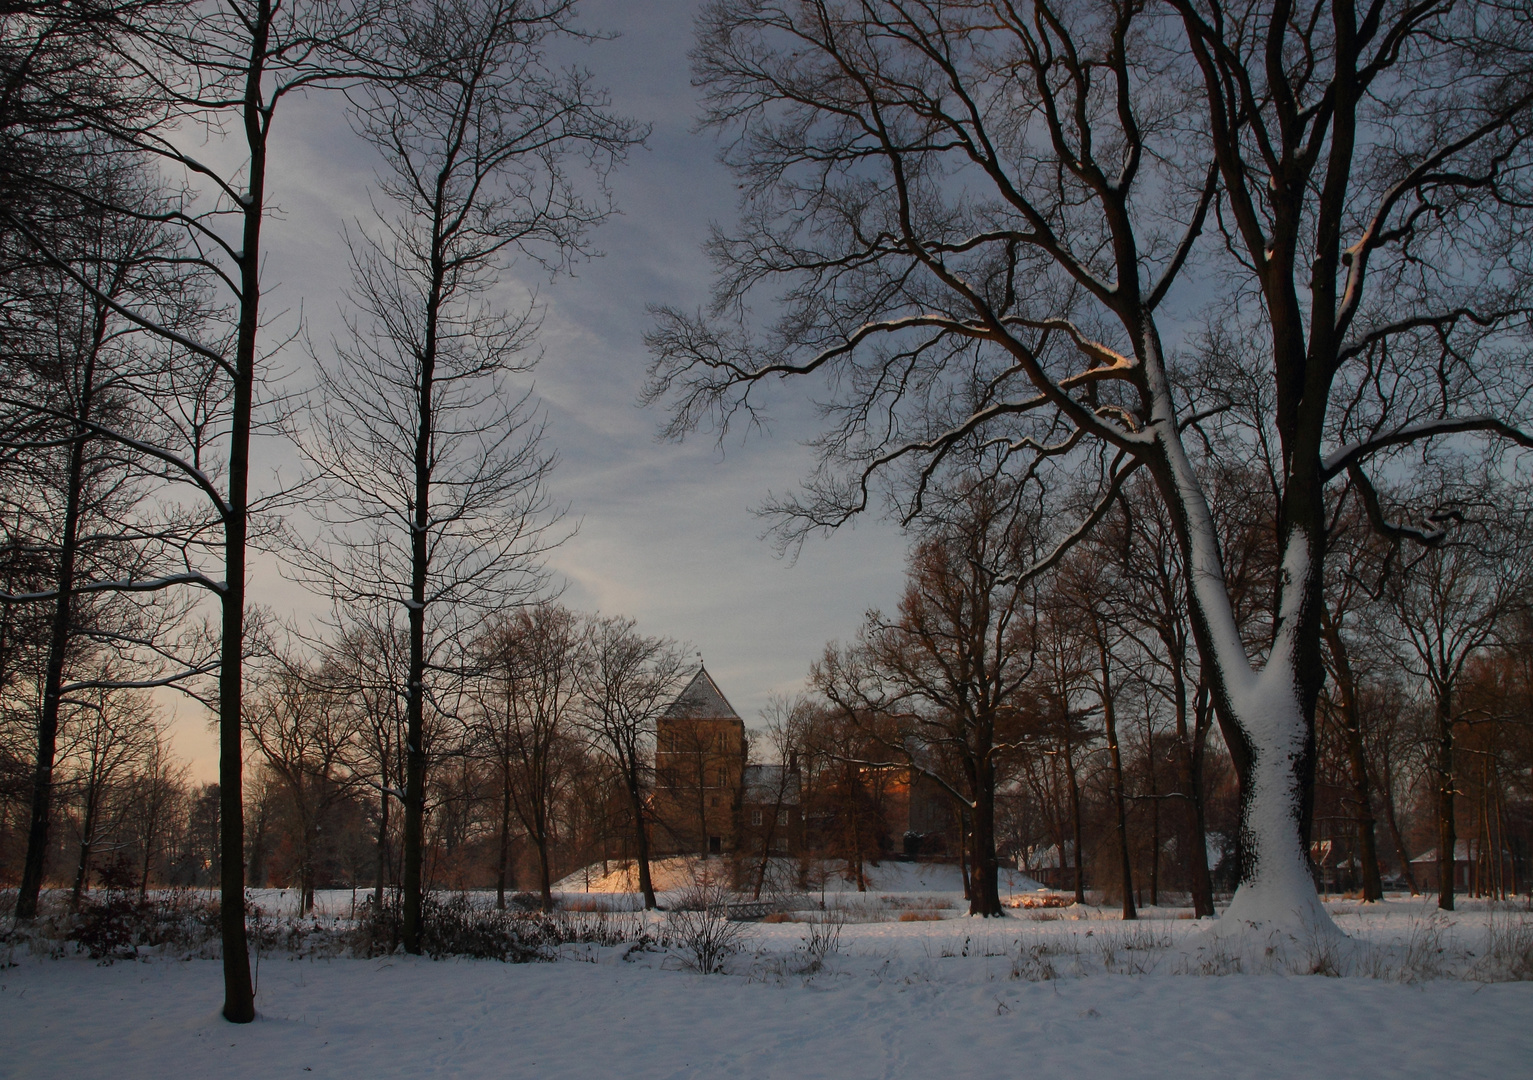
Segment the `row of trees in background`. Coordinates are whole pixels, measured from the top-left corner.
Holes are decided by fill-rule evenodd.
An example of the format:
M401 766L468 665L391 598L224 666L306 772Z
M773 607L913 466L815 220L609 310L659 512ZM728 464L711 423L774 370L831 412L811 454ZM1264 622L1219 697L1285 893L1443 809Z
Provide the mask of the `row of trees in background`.
M1186 581L1151 494L1131 480L1108 509L1097 531L1044 575L1021 578L1049 537L1039 510L992 477L933 494L917 527L905 594L894 614L871 613L855 642L828 647L811 680L826 706L842 715L863 740L854 756L870 767L900 765L926 773L962 808L974 913L997 913L996 869L1001 859L1031 867L1080 891L1087 880L1122 901L1124 917L1134 917L1136 896L1186 891L1198 915L1213 913L1214 870L1239 880L1241 858L1236 773L1215 721L1213 699L1187 624ZM1525 522L1527 494L1494 477L1481 477L1482 499L1464 505L1455 539L1418 553L1402 552L1358 522L1337 521L1338 552L1325 593L1327 682L1319 702L1316 784L1304 805L1303 839L1321 880L1379 898L1384 868L1414 893L1425 861L1443 907L1452 907L1456 887L1496 896L1525 885L1533 850L1533 791L1528 781L1533 739L1522 667L1533 651L1533 557ZM1260 567L1273 539L1256 477L1209 478L1221 499L1220 544L1237 567ZM1270 632L1271 581L1248 571L1230 579L1231 593L1243 597L1241 635L1254 642Z
M953 493L934 510L911 548L908 589L893 614L870 613L856 641L828 647L804 695L780 706L750 741L751 759L783 767L779 801L804 823L788 853L805 861L836 860L864 888L867 865L917 849L959 860L975 913L1000 911L999 868L1016 866L1063 890L1099 889L1132 917L1141 903L1187 902L1201 915L1239 878L1238 786L1177 600L1182 577L1132 485L1093 543L1077 549L1053 574L1018 585L1004 570L1027 555L1040 526L987 483ZM1412 891L1432 883L1451 899L1456 879L1474 895L1501 896L1525 888L1533 863L1533 725L1528 724L1533 658L1522 529L1488 511L1517 500L1488 500L1474 545L1447 546L1390 571L1377 592L1360 590L1398 553L1363 543L1329 595L1328 654L1333 673L1321 705L1310 849L1320 884L1378 898L1386 879ZM654 723L691 674L685 651L621 618L586 618L544 602L497 613L477 630L437 694L424 740L428 760L422 876L428 885L532 892L545 907L560 876L612 860L635 866L635 882L654 904L648 851L675 824L654 819ZM353 887L381 902L402 880L408 708L398 676L409 658L408 630L359 619L313 651L266 650L256 666L244 720L254 779L247 793L243 859L250 883L299 889L307 910L316 887ZM69 714L61 763L53 877L86 888L92 869L147 884L206 883L217 868L215 789L193 790L168 755L156 715L138 691L112 690ZM931 784L950 809L943 835L902 840L899 795L911 799L913 773ZM22 843L24 745L9 744L3 843L12 858ZM774 843L733 851L743 889L782 884L766 865ZM1227 548L1262 542L1244 506L1228 520ZM1447 813L1460 842L1448 860L1431 858Z

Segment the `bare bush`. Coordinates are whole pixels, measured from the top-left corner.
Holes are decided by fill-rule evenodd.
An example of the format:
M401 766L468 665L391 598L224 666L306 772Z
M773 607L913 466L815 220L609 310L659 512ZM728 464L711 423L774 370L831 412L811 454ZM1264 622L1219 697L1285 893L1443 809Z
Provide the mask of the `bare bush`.
M804 959L800 973L811 974L819 972L824 966L826 959L839 951L839 938L847 921L846 912L836 908L831 908L810 918L805 924L807 928L800 951Z
M642 938L642 924L636 915L595 910L546 913L534 910L501 909L476 902L467 892L445 897L430 893L424 898L422 912L422 950L434 960L449 956L491 959L515 963L558 960L557 946L575 944L614 946ZM404 945L403 910L398 895L387 897L383 905L370 905L361 912L350 935L351 951L356 955L366 957L390 954Z
M1484 982L1527 981L1533 980L1533 922L1526 913L1503 908L1499 910L1491 909L1487 923L1485 949L1468 970L1468 977Z
M665 926L667 937L686 953L680 958L686 966L702 974L720 973L725 960L743 947L747 935L743 924L730 921L728 913L729 892L720 885L704 881L684 890L677 899L668 913Z

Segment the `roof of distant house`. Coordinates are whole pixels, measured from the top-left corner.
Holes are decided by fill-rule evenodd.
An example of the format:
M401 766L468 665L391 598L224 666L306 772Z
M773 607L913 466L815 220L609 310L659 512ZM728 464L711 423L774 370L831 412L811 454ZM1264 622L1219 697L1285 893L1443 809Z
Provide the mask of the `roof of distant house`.
M1481 856L1480 845L1476 844L1472 848L1470 842L1464 839L1457 839L1454 848L1456 862L1474 861ZM1410 860L1413 865L1422 864L1435 864L1438 860L1438 848L1435 847ZM1509 857L1511 853L1509 849L1503 848L1503 858Z
M701 665L692 680L665 712L665 717L676 718L741 719L725 698L714 681Z
M800 782L798 771L782 765L747 765L742 778L743 789L743 801L747 804L780 804L784 806L795 806L799 804Z

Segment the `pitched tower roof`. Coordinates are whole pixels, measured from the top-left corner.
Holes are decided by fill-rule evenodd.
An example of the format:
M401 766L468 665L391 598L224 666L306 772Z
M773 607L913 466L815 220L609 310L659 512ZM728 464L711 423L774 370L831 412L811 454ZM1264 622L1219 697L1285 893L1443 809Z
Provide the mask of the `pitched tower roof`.
M688 685L666 711L665 716L673 718L723 718L740 720L739 716L725 698L714 681L702 666Z

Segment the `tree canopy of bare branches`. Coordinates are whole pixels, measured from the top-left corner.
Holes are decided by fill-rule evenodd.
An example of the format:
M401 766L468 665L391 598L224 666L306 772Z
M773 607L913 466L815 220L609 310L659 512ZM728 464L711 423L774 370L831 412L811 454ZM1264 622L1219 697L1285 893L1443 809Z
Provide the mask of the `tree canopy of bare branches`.
M1442 450L1471 435L1526 445L1527 350L1515 342L1530 309L1523 233L1528 223L1530 83L1520 7L1493 5L1173 0L1152 4L975 1L931 5L896 2L716 0L700 15L695 63L708 125L720 132L743 191L739 224L709 242L718 282L708 311L657 310L648 398L670 404L669 434L756 418L769 385L808 378L826 386L820 465L800 497L776 504L788 542L868 510L883 484L899 517L912 521L956 449L976 438L999 449L1017 483L1093 493L1060 528L1056 551L1092 531L1134 471L1151 476L1185 564L1191 624L1220 722L1242 781L1244 876L1229 922L1328 922L1311 889L1302 817L1313 773L1313 713L1324 675L1319 632L1329 490L1347 483L1384 533L1435 542L1442 521L1391 521L1377 506L1374 478L1422 449ZM1230 394L1193 373L1182 356L1200 313L1231 334L1237 367L1268 393L1275 461L1271 633L1253 648L1242 638L1200 455L1202 422L1230 411ZM1014 571L1022 577L1053 564L1049 554Z

